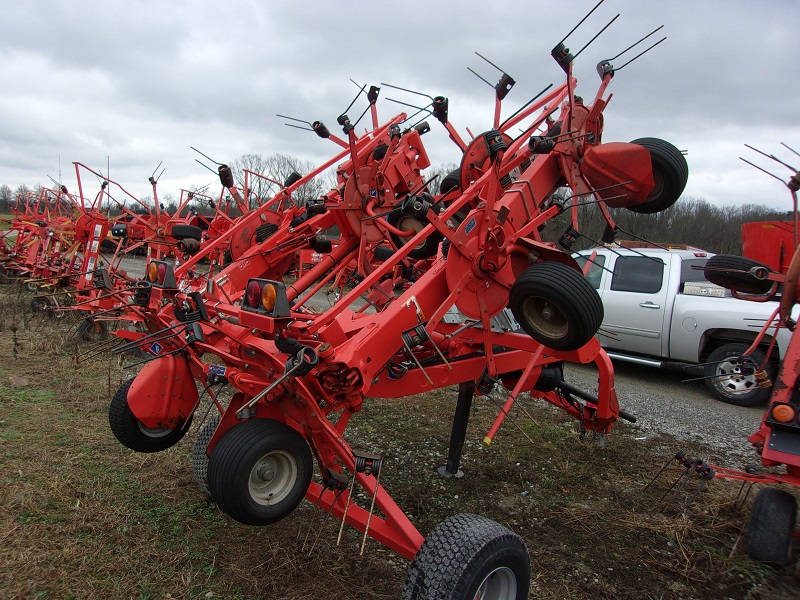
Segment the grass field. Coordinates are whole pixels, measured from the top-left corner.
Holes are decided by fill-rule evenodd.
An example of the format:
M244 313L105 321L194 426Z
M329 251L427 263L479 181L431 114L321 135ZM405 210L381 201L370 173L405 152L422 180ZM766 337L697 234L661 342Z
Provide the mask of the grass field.
M398 595L409 562L370 540L363 558L357 555L362 536L348 527L342 545L336 545L339 522L304 502L290 517L268 528L242 526L221 513L194 481L191 470L191 448L205 405L184 441L161 454L136 454L119 445L109 430L107 414L110 396L133 372L121 366L116 356L103 355L81 362L92 346L74 340L76 317L53 319L29 310L31 295L14 285L0 285L0 598L154 598L387 599ZM697 483L660 499L679 471L670 470L643 494L644 484L681 445L668 438L637 439L636 430L619 424L604 447L580 441L568 417L535 401L525 400L526 414L515 412L489 449L479 443L498 411L488 399L475 400L464 455L464 479L443 480L435 468L444 464L456 391L446 388L434 394L398 400L369 400L346 434L353 447L385 455L381 481L424 534L448 516L462 512L477 512L508 525L525 539L532 557L532 598L704 598L796 599L800 583L796 562L779 572L748 559L743 550L747 511L735 510L738 485L717 480L684 511L683 502Z

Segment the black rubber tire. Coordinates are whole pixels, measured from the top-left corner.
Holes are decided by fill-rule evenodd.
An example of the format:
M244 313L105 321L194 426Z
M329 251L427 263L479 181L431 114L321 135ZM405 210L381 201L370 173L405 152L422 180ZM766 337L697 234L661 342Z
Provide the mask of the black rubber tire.
M208 486L208 469L209 459L206 453L209 443L215 431L221 420L221 415L216 415L203 425L195 441L192 452L192 469L194 477L198 484L205 493L210 496L210 492Z
M175 224L172 228L171 233L171 237L177 240L191 239L202 240L202 229L196 226L185 224Z
M90 317L81 321L76 331L76 334L81 340L89 342L95 342L103 340L108 337L108 329L106 323L100 320L95 320Z
M212 498L223 511L239 522L250 525L267 525L277 522L290 514L303 499L311 480L313 469L312 454L304 438L288 425L271 419L251 419L235 426L226 433L215 447L209 461L208 472L208 485Z
M393 249L387 246L378 246L374 248L373 255L373 260L380 262L384 262L392 257L394 253Z
M49 298L45 296L36 296L31 300L30 307L33 313L44 313L48 311L51 307L51 302Z
M438 250L439 243L443 240L443 235L437 231L433 231L424 241L408 253L408 257L415 260L423 260L435 256ZM390 212L387 218L388 223L394 227L401 230L407 230L415 222L421 224L423 228L428 225L427 221L421 221L417 218L405 215L398 208ZM411 238L409 237L400 237L390 233L390 236L394 244L399 248L406 244Z
M171 447L183 438L189 427L192 418L175 428L154 430L146 428L135 416L131 411L128 405L127 395L130 387L135 378L122 383L112 398L109 410L109 422L112 432L119 442L128 448L137 452L144 453L160 452Z
M748 555L755 560L778 567L786 566L790 562L792 553L792 533L795 528L797 516L797 502L794 496L786 491L773 487L768 487L759 491L751 509L747 538Z
M530 266L512 285L509 296L509 306L515 318L525 332L538 342L554 350L571 351L582 347L595 335L603 320L603 304L597 292L579 271L564 264L552 262L544 262Z
M660 212L670 207L678 200L684 189L688 180L688 165L684 156L675 146L661 139L647 137L633 140L632 143L639 145L650 151L655 186L644 203L627 207L631 211L639 213L650 214Z
M767 402L772 392L772 387L764 388L755 387L756 383L756 375L743 375L738 372L739 367L731 362L741 356L748 348L750 344L742 343L728 343L718 347L711 352L704 363L704 373L706 385L710 393L715 399L731 404L742 406L754 406ZM771 361L765 365L765 370L769 379L774 382L778 371L777 366ZM756 349L750 355L756 365L762 365L766 355L760 350ZM730 377L719 378L726 374Z
M445 194L455 189L459 189L461 177L460 172L460 167L447 174L441 181L439 188L439 194Z
M749 272L752 268L763 269L764 274L772 273L772 269L760 262L744 257L733 255L718 254L711 257L706 263L704 273L706 279L713 284L729 289L735 289L739 292L746 294L766 294L772 287L773 281L759 279Z
M260 244L270 238L274 233L278 231L279 227L273 223L267 223L262 225L261 225L256 229L255 236L255 243Z
M524 600L528 598L530 583L530 557L524 542L519 536L500 524L481 516L470 514L460 514L449 518L436 527L428 536L410 565L401 595L402 600L461 600L481 597L490 600Z

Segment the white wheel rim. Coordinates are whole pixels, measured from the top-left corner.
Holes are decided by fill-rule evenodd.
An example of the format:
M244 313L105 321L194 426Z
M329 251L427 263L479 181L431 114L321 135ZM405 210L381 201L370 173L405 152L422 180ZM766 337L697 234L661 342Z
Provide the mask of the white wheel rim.
M507 567L498 567L492 571L486 576L476 592L473 600L515 600L517 593L517 585L516 578L512 570Z
M756 383L756 379L754 375L746 375L742 374L741 365L728 359L718 365L716 374L718 375L717 385L728 393L739 393L749 391L755 387Z
M285 499L293 489L298 477L297 463L289 453L283 450L275 450L264 455L257 461L251 470L248 482L248 488L251 498L257 503L265 506L278 503Z
M165 437L170 434L174 430L171 428L149 428L139 421L137 420L140 431L147 437L156 439Z

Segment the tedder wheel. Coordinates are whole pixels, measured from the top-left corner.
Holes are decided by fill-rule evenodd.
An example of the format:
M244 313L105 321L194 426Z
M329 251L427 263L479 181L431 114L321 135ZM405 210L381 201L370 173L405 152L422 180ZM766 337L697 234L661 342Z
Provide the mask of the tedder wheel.
M33 312L46 312L51 308L51 303L48 297L44 296L35 296L31 301L30 307Z
M196 439L192 453L192 465L193 475L203 491L210 496L208 485L208 466L209 460L206 453L208 445L215 431L221 420L221 416L217 415L203 425Z
M109 413L109 421L112 432L120 443L132 450L144 453L159 452L171 447L181 440L188 429L188 421L173 428L165 428L153 429L147 427L137 419L128 406L127 394L134 378L122 383L112 398Z
M748 555L755 560L779 567L787 565L791 559L792 549L792 534L795 528L797 513L797 501L789 492L772 487L766 487L759 492L752 506L747 537Z
M458 600L478 598L485 600L524 600L528 598L530 582L530 558L523 540L507 528L487 518L472 514L460 514L449 518L436 527L426 539L410 565L401 596L402 600Z
M185 224L175 224L172 228L171 235L173 238L178 240L191 239L202 240L202 229L196 226Z
M749 344L739 343L729 343L721 346L712 351L707 358L704 366L706 386L713 397L724 402L740 406L754 406L767 401L771 395L772 387L757 387L758 383L755 373L748 374L748 365L741 365L738 360L748 348ZM777 375L777 369L773 361L768 361L764 368L770 381L774 381ZM756 349L750 355L757 368L765 361L765 354L760 350Z
M76 331L77 335L81 340L89 342L94 342L106 339L108 336L108 331L106 323L104 321L87 318L82 320Z
M521 327L535 340L552 349L566 351L575 350L583 346L594 336L603 321L603 305L598 293L579 271L564 264L552 262L544 262L530 266L512 285L509 297L509 307Z
M757 261L748 258L732 255L717 254L711 257L706 263L704 273L707 280L716 285L729 289L734 288L738 292L749 294L765 294L772 288L773 282L769 280L756 277L751 270L755 268L757 273L766 276L773 271L767 266Z
M634 140L631 142L647 149L651 155L651 161L655 186L643 203L626 207L633 212L649 214L660 212L672 206L678 199L683 191L688 180L688 167L685 157L675 146L661 139L648 137Z
M403 214L398 208L390 212L387 218L389 224L402 231L412 231L416 234L429 224L426 220L421 220L416 217ZM408 256L413 259L418 260L423 260L434 256L443 237L438 231L434 231L414 248L409 252ZM395 245L400 248L412 238L408 237L400 237L390 233L390 236Z
M246 421L235 426L226 433L215 447L209 460L207 481L211 496L221 509L236 520L249 525L266 525L274 523L290 514L304 497L311 480L313 468L312 454L304 438L288 425L275 420L258 418Z

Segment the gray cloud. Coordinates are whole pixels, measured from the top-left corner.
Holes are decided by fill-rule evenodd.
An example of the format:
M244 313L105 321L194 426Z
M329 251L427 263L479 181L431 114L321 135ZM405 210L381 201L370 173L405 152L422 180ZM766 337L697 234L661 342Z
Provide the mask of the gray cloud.
M358 91L349 78L361 84L391 83L450 98L452 121L464 136L490 128L493 111L493 91L466 70L469 65L493 83L500 74L474 54L476 50L510 73L518 82L505 102L504 114L509 114L548 84L563 82L563 74L549 55L550 49L596 3L592 0L556 5L539 1L455 2L264 2L237 0L223 4L208 2L34 1L16 4L6 0L0 30L0 183L33 185L57 174L60 159L65 184L74 189L73 160L104 170L110 156L111 176L137 195L150 195L147 177L161 160L167 169L159 185L162 194L213 181L215 177L196 164L192 144L220 161L230 161L246 153L286 153L318 164L339 150L310 133L287 127L276 113L326 122L330 128ZM800 151L797 103L800 87L793 73L800 5L790 0L759 2L725 0L653 2L607 0L567 42L575 52L619 12L622 16L575 61L580 94L593 98L598 82L595 66L663 23L667 41L617 73L608 90L614 95L606 112L605 140L628 140L644 136L664 137L689 153L690 181L686 193L721 205L755 203L789 209L789 194L780 184L738 160L743 155L787 178L790 172L755 156L742 145L747 142L800 165L800 160L780 146L781 140ZM457 162L458 151L431 118L432 131L425 139L433 163ZM383 88L378 108L383 120L404 108L386 101L390 97L417 102L411 95ZM365 108L362 102L350 112L353 118Z

